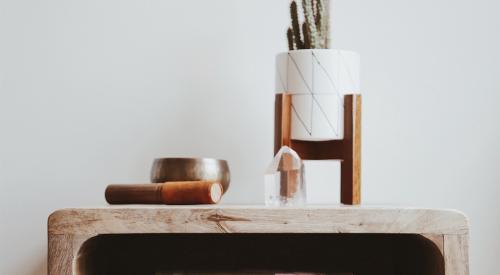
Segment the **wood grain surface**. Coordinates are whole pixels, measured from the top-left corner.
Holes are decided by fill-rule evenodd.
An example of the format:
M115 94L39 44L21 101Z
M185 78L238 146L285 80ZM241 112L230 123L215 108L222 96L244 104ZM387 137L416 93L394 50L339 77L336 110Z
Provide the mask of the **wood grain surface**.
M274 124L275 128L274 141L274 154L276 154L282 146L290 146L291 136L291 117L292 107L291 109L292 98L290 94L277 94L275 98L275 119Z
M301 208L252 206L201 206L116 207L73 209L67 209L59 210L50 215L48 223L49 234L76 234L131 233L307 233L407 233L430 234L463 234L468 233L468 224L464 215L460 212L448 210L401 208L367 207L343 206L337 207L333 206L317 207L313 206Z
M198 236L207 242L213 242L216 236L232 236L227 248L218 252L230 251L230 246L246 241L238 236L248 236L256 240L247 242L249 246L264 246L269 243L262 236L282 236L286 242L302 239L305 246L310 240L338 242L348 248L350 241L357 246L352 248L352 253L363 251L369 253L362 257L372 257L388 262L372 263L381 272L368 274L410 274L405 271L393 273L383 273L394 266L409 270L400 263L411 266L418 270L423 267L435 274L458 275L468 275L468 221L462 213L452 210L355 206L311 206L299 208L234 205L198 205L196 206L139 206L69 209L57 210L48 219L49 246L48 267L49 275L62 274L92 274L78 272L77 268L84 266L96 267L91 261L93 252L100 247L116 250L117 245L127 245L129 236L137 236L130 244L139 247L146 245L141 240L142 236L152 244L158 242L150 238L157 238L159 242L167 241L162 235L175 242L180 241L177 236L189 234L188 240ZM101 238L103 242L91 243L87 241L101 236L125 236L114 243L106 244L109 237ZM402 251L395 254L384 248L384 238L392 248ZM376 250L364 250L363 245L381 248L384 253L375 253ZM428 249L434 254L428 257L415 251L424 251ZM349 267L356 267L355 257L349 263ZM407 243L417 250L405 249ZM211 233L212 237L203 238L206 234L198 233ZM111 261L121 262L122 258L117 258ZM311 263L315 261L315 257L310 257ZM329 253L337 253L328 248ZM418 261L423 261L423 265L418 265ZM159 245L158 252L164 248ZM143 258L146 264L149 258ZM325 267L330 265L325 260ZM428 244L419 240L427 240ZM419 257L416 261L413 257Z
M341 203L352 205L356 205L361 203L361 95L346 95L344 98L344 128L343 151L343 160L341 163Z
M459 235L444 235L444 249L445 265L446 275L469 275L468 252L468 234L463 234Z

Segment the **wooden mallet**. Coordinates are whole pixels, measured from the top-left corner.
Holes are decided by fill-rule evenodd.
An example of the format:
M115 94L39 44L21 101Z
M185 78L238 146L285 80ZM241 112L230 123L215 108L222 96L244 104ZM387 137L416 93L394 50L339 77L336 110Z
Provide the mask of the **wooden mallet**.
M200 204L216 204L221 198L223 193L223 189L221 184L217 182L205 181L170 181L172 182L141 184L113 184L106 187L105 194L106 201L111 204L164 204L177 205Z

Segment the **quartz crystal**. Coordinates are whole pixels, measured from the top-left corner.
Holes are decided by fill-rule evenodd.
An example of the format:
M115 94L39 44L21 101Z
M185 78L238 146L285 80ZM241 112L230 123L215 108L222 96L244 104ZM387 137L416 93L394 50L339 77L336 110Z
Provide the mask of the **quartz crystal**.
M287 146L283 146L276 155L267 170L265 177L265 204L268 206L299 206L305 204L306 198L304 175L304 166L302 161L296 152Z

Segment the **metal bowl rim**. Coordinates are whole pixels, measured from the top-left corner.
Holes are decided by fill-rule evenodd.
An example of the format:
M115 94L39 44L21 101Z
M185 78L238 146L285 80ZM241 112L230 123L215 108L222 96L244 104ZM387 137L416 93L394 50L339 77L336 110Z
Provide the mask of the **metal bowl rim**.
M154 162L167 161L211 161L227 163L227 161L223 159L212 158L204 157L199 158L195 157L196 158L190 157L165 157L163 158L156 158L155 157Z

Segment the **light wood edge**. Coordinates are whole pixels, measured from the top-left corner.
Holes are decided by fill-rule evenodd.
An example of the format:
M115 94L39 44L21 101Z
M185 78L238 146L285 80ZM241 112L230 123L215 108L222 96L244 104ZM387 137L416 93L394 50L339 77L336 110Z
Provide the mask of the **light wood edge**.
M445 269L445 275L469 275L469 265L468 246L469 234L452 235L448 234L444 236L444 247Z
M86 209L71 209L55 211L49 218L48 225L49 234L78 234L85 235L115 233L402 233L425 234L468 234L468 222L463 214L455 211L422 209L383 209L357 208L353 207L328 209L316 208L301 208L297 209L281 208L181 208L160 207L156 208L122 208Z
M61 234L48 234L48 258L47 271L48 275L64 275L79 274L76 270L77 258L80 249L85 242L97 235L83 235Z
M63 275L72 274L73 254L73 250L72 235L66 234L49 234L48 239L48 260L47 271L49 275Z
M445 265L445 275L469 275L468 241L468 234L458 234L452 235L448 234L444 235L440 235L422 234L422 236L433 242L440 251L443 256Z

